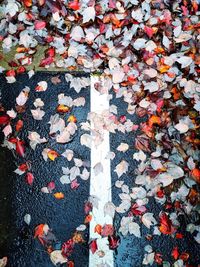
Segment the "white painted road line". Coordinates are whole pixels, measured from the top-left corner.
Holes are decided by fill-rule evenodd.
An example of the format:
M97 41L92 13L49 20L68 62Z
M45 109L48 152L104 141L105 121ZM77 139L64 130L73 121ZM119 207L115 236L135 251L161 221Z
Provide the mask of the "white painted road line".
M90 239L97 239L98 250L104 251L105 255L104 257L101 257L96 253L93 254L90 250L89 263L89 267L106 266L113 267L113 251L109 250L107 238L101 238L98 234L94 232L94 229L97 224L103 225L108 224L114 224L112 219L109 215L104 216L104 207L107 202L111 201L112 197L111 192L111 180L110 159L106 159L107 154L110 150L110 146L109 133L106 129L103 132L103 139L101 144L97 146L92 141L91 150L91 165L90 190L90 195L98 198L99 202L98 209L93 207L92 215L92 220L90 223ZM95 75L91 77L90 102L90 111L98 114L102 114L102 112L109 109L109 105L108 94L100 94L94 87L95 82L97 82L99 78ZM103 171L96 175L93 168L97 163L101 163L103 167Z

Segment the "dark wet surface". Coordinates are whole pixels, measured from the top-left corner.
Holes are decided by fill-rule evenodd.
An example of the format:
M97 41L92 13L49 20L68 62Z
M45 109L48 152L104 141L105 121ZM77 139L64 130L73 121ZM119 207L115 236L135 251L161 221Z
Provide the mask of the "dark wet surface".
M144 247L147 245L151 245L154 252L161 253L164 261L167 261L171 264L175 262L171 255L172 249L177 245L181 253L185 252L189 253L190 257L189 263L196 267L200 265L200 246L189 233L184 230L186 226L191 220L187 216L182 216L178 218L181 225L179 232L184 235L184 239L176 239L166 235L162 235L160 236L154 235L152 240L148 241L145 236L150 233L152 233L152 229L150 232L139 220L135 220L141 227L141 239L129 234L125 237L121 235L121 243L115 255L115 267L141 267L144 256ZM111 161L112 179L112 186L118 178L118 176L114 170L117 164L119 164L122 160L126 160L129 164L128 172L122 176L119 180L124 180L124 183L130 187L138 186L134 184L135 174L135 169L137 168L137 164L136 160L133 160L133 153L138 152L134 147L134 140L138 132L125 133L117 132L117 139L115 134L110 134L111 151L116 151L117 146L122 142L129 144L129 149L126 153L120 152L116 153L115 159ZM118 110L118 118L125 115L127 119L129 119L136 125L140 124L143 121L145 121L145 117L140 119L135 115L128 114L126 110L127 106L121 98L116 98L114 97L110 104L116 105ZM163 210L162 206L157 203L151 198L147 206L147 212L153 213L157 221L159 213ZM121 190L113 186L112 192L114 204L119 205L120 201L118 194L122 192ZM114 224L119 228L121 218L118 214L116 216ZM158 266L156 263L151 266ZM121 216L126 215L127 217L127 214L121 214Z
M54 162L49 160L45 162L42 157L41 153L44 148L48 147L62 153L67 149L72 149L74 152L74 157L87 161L91 160L89 150L79 145L79 141L82 131L79 129L73 140L68 144L56 144L55 140L50 139L49 143L40 145L36 148L35 152L31 149L27 149L25 159L32 161L32 171L35 178L33 186L29 186L25 181L24 175L20 176L12 172L17 168L17 164L22 163L21 159L15 159L10 151L1 148L0 153L1 162L0 191L0 198L1 204L0 210L1 230L0 257L8 255L10 267L23 267L27 266L38 267L49 267L53 265L44 249L37 240L33 240L33 232L35 227L39 224L47 223L52 230L58 240L57 247L59 249L60 244L68 240L79 225L83 223L84 219L84 201L89 197L89 182L79 179L80 186L77 190L72 190L69 185L62 185L59 180L62 175L62 166L66 167L74 164L68 161L63 157L57 158ZM7 84L3 77L1 79L2 99L3 105L8 109L15 107L15 100L19 93L25 86L29 86L31 89L29 100L26 104L27 108L26 114L21 115L25 123L24 129L20 138L24 140L28 143L27 136L27 131L35 131L48 139L49 126L48 122L51 115L55 114L59 93L70 95L73 99L83 95L86 99L86 106L74 108L72 112L77 118L79 124L86 119L90 104L89 97L89 88L84 88L78 95L74 89L70 89L69 84L65 82L64 75L59 75L62 81L60 84L53 85L50 80L53 75L45 73L38 73L30 80L24 75L19 76L16 83L12 84ZM88 250L86 245L77 245L72 257L75 262L75 266L88 266ZM35 121L32 117L30 110L34 108L33 103L36 97L40 97L45 104L45 115L42 121ZM46 186L50 181L55 181L56 185L54 192L64 192L65 198L61 200L56 200L52 194L45 194L40 191L42 187ZM34 89L37 83L42 80L47 81L49 86L46 92L35 92ZM25 214L31 214L31 221L30 226L26 226L23 218ZM68 117L68 115L64 115L64 119Z
M60 244L70 238L76 227L83 223L84 219L84 215L83 206L89 195L89 182L79 180L80 186L76 191L72 190L69 185L62 185L59 180L62 174L61 166L68 167L68 161L62 157L57 158L55 162L49 161L45 162L41 155L41 151L46 147L52 148L60 153L64 152L66 148L72 149L75 153L75 157L88 161L90 160L90 152L84 147L80 146L79 140L82 133L80 129L71 143L64 145L56 144L54 140L50 140L48 144L39 145L35 152L28 148L26 158L32 162L32 169L35 179L32 188L26 184L24 175L18 176L13 172L22 161L5 148L0 147L0 258L7 255L9 259L8 267L48 267L53 266L44 248L40 245L38 241L33 239L34 227L41 223L47 223L57 238L58 239L57 246L59 249ZM29 80L26 75L21 75L17 77L17 82L13 84L7 84L5 79L1 77L2 102L7 109L12 109L15 105L15 100L19 93L27 84L31 89L30 97L27 103L27 113L23 115L25 123L21 138L28 142L27 137L27 131L36 131L41 134L41 137L48 137L49 125L47 124L51 115L55 113L55 109L57 105L57 96L60 92L75 98L83 95L86 99L86 103L85 108L81 107L73 109L73 113L77 118L79 123L86 120L90 104L89 88L83 89L78 95L64 80L64 74L59 75L62 81L59 85L53 85L50 80L56 74L38 73ZM144 254L144 246L148 244L152 246L154 251L162 253L164 259L172 263L171 251L177 244L182 252L186 251L191 255L190 263L196 266L200 262L199 247L190 234L182 232L185 236L183 240L176 240L170 237L155 236L151 242L147 241L145 235L150 231L143 225L141 229L142 238L138 238L132 235L125 237L121 237L121 243L115 256L115 267L141 267ZM117 180L117 176L114 170L116 165L124 158L130 164L128 173L122 177L126 184L130 186L134 186L134 171L138 163L133 160L135 132L124 134L117 131L117 139L115 134L110 134L111 151L115 151L118 145L122 142L129 143L130 149L124 153L120 152L116 154L116 158L111 162L112 172L112 185ZM75 261L75 267L87 267L89 255L87 243L84 245L78 245L71 258ZM45 115L42 122L33 120L30 111L33 106L33 102L36 97L40 97L45 103ZM51 181L55 181L56 185L56 191L65 193L65 198L62 200L56 200L52 194L44 194L39 190ZM119 99L113 99L111 104L117 105L118 109L118 115L125 115L137 124L141 123L131 115L127 114L125 104ZM49 86L46 92L35 92L34 89L37 83L42 80L46 80ZM148 211L154 213L157 220L161 207L152 200L148 205ZM119 199L118 195L121 191L113 186L112 191L114 204L119 204ZM23 218L28 212L32 216L30 226L26 225ZM183 230L188 222L186 217L181 217L181 223ZM115 217L115 225L119 225L120 216Z

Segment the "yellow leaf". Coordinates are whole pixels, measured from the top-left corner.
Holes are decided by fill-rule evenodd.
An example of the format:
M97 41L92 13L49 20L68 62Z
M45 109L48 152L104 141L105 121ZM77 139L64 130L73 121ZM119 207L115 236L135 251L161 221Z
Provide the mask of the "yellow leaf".
M47 154L49 159L53 161L60 155L55 151L53 150L50 150Z
M61 113L66 113L70 111L70 107L67 106L62 104L61 106L60 104L57 108L57 111Z
M70 115L67 121L69 122L73 122L76 123L77 122L77 118L73 115Z
M54 195L55 198L58 199L63 199L64 198L64 194L61 192L56 192Z

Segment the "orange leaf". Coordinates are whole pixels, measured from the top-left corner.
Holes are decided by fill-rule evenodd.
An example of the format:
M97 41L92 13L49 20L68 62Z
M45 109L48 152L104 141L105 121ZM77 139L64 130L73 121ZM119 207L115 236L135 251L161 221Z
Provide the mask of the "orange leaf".
M32 5L32 0L23 0L25 6L27 7L31 7Z
M64 105L60 105L57 107L57 111L61 113L66 113L70 111L70 107Z
M84 223L89 223L92 219L92 214L91 216L90 214L86 216L85 219Z
M70 115L67 121L69 122L73 122L76 123L77 122L77 118L73 115Z
M61 192L56 192L54 195L55 198L58 199L63 199L64 198L64 194Z
M28 49L24 47L20 47L20 46L16 48L16 52L18 53L22 53L27 51Z
M16 131L20 131L22 129L23 125L23 121L22 120L18 120L16 124Z
M50 150L47 154L48 158L53 161L60 155L55 151L53 150Z
M94 232L99 234L100 235L102 230L102 226L99 224L98 223L95 227Z
M41 236L42 236L44 231L43 232L44 226L44 224L42 224L38 225L35 229L34 239L35 238Z
M161 72L159 73L164 73L168 71L170 68L171 67L167 65L164 65L160 66L158 70Z
M174 101L175 100L179 100L181 95L179 91L178 91L176 87L173 87L171 91L173 94Z
M72 240L73 238L74 243L83 243L84 241L84 240L81 233L77 232L75 232L75 235L74 233Z
M75 266L73 261L68 261L67 264L68 267L74 267Z
M200 183L200 170L198 168L194 168L191 172L191 175L196 182Z
M149 120L148 122L150 127L151 127L155 124L160 125L161 123L161 118L159 116L153 115L152 115Z

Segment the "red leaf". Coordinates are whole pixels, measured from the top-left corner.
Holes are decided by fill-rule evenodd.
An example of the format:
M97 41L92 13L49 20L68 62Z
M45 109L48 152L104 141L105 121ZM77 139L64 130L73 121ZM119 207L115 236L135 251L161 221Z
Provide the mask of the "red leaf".
M32 5L32 0L23 0L25 6L27 7L31 7Z
M26 182L30 185L34 184L33 183L34 177L32 173L28 172L26 176Z
M171 234L175 232L175 228L172 226L172 222L169 218L167 214L163 212L162 214L161 212L160 219L160 224L159 229L161 233L166 234Z
M184 237L182 233L176 233L175 237L178 239L182 239Z
M24 73L26 70L26 68L22 66L19 66L16 71L18 75L19 74Z
M127 116L123 115L122 116L121 115L119 119L120 123L125 123L126 121L126 117Z
M136 203L134 203L131 208L131 212L135 215L143 215L146 211L147 210L145 206L138 206L138 204Z
M162 256L160 253L155 253L154 259L156 263L159 263L157 264L161 265L163 261Z
M9 123L10 119L10 117L9 116L5 114L5 115L0 116L0 125L4 125L8 123Z
M24 141L18 140L16 142L16 150L17 154L21 156L22 157L24 157L25 152Z
M44 224L42 224L38 225L35 229L34 238L43 236L43 234L44 230L43 232Z
M68 261L67 263L67 267L74 267L75 266L73 261Z
M150 38L153 36L154 32L152 28L145 26L144 29L145 32L148 36Z
M73 240L74 239L69 239L69 240L64 243L63 242L62 249L62 254L63 256L68 258L72 253L74 248L74 244L75 244Z
M177 260L179 256L179 253L177 245L176 247L174 247L171 254L175 260Z
M55 55L55 48L52 47L48 49L45 53L46 56L49 57L54 57Z
M52 57L48 57L46 58L41 60L39 67L44 67L51 64L52 62L53 64L54 59Z
M190 255L188 253L184 252L182 253L181 254L179 258L184 261L187 261Z
M24 163L18 166L18 168L19 170L24 172L28 170L28 166L27 163Z
M12 70L8 70L6 73L6 77L7 76L11 77L9 76L15 76L16 75L15 70L11 69Z
M75 11L80 9L80 4L78 0L74 0L74 1L69 3L68 6L70 8L74 10L75 10Z
M34 22L34 26L35 30L40 30L45 28L46 26L46 22L45 21L41 21L37 20Z
M113 236L115 235L111 236L108 236L109 246L110 249L112 250L116 249L119 245L120 241L120 238L117 236Z
M90 242L89 247L92 253L94 254L98 248L96 240L94 240Z

